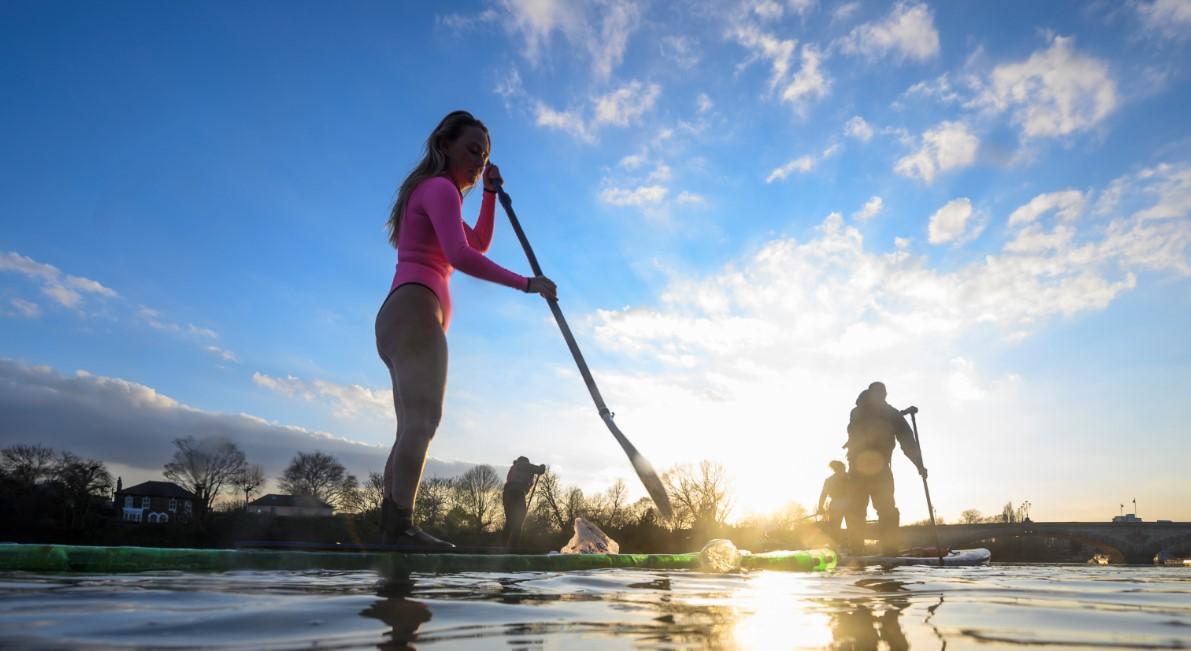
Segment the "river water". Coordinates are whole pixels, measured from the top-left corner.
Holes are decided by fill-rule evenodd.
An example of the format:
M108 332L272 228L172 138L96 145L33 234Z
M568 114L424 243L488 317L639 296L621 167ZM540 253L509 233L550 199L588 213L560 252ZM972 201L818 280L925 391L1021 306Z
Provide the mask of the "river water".
M153 573L126 575L70 575L0 574L0 648L41 649L192 648L249 649L811 649L1191 648L1191 568L1127 566L993 565L984 567L842 570L821 574L759 572L743 575L715 575L681 571L604 570L572 573L417 575L400 580L384 579L371 572L297 572Z

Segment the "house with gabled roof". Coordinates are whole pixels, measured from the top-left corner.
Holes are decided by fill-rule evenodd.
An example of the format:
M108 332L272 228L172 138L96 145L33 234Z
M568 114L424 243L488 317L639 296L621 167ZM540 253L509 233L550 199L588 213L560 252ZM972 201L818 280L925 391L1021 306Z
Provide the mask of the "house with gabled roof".
M122 521L155 524L165 524L175 522L187 522L192 520L198 498L190 491L172 482L164 481L147 481L128 488L119 488L115 495L115 507Z

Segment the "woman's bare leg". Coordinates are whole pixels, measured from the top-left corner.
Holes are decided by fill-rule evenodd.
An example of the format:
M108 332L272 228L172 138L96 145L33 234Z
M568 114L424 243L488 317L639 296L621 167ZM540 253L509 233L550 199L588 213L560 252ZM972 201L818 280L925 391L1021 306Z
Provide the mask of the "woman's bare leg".
M436 296L427 287L412 284L398 287L388 299L377 317L376 330L378 351L389 369L393 385L395 411L398 418L396 441L390 453L385 472L385 493L399 509L412 509L430 443L441 419L447 368L447 348L445 335L442 329L442 312Z

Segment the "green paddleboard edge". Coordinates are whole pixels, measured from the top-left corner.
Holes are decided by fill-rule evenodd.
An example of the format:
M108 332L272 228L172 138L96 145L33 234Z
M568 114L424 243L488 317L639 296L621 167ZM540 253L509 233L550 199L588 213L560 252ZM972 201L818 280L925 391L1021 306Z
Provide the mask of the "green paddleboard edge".
M673 554L569 554L535 555L428 554L393 552L358 553L276 550L169 548L0 543L0 571L67 573L122 573L168 571L201 572L295 570L351 571L370 570L388 574L411 572L423 573L494 572L561 572L611 568L672 569L700 570L699 553ZM834 569L839 561L834 552L828 549L816 549L743 554L740 562L743 569L809 572Z

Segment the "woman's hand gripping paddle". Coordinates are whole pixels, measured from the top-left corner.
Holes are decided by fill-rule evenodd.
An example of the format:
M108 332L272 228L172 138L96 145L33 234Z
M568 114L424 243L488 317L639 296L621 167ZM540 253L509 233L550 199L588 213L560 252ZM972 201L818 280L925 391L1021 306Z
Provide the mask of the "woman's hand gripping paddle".
M613 420L614 415L605 404L556 299L546 299L602 419L628 457L633 467L658 509L660 515L665 519L671 519L673 512L669 499L661 480L650 464L619 429ZM499 199L523 248L535 275L539 277L543 274L537 259L513 209L511 198L500 185L496 186Z

